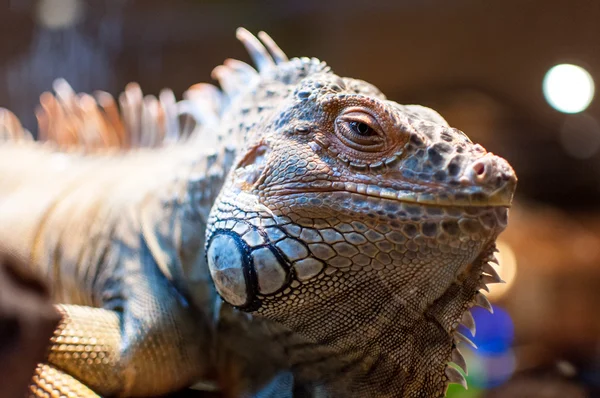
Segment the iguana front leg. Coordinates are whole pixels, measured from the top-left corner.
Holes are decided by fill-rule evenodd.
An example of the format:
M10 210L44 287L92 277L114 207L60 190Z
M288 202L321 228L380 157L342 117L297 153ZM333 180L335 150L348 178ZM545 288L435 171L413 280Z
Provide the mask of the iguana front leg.
M133 329L121 321L121 315L114 311L81 306L59 305L59 309L63 314L63 319L51 340L48 364L43 364L38 367L31 388L32 392L40 396L40 389L49 393L55 391L66 395L70 391L78 397L95 397L96 393L102 396L148 396L171 391L178 386L182 388L191 383L202 371L202 362L198 356L200 352L189 348L195 345L186 331L172 327L173 323L165 323L166 327L158 327L148 330L141 327L135 337L128 339L127 330ZM198 341L202 341L202 336L198 335Z
M58 391L64 394L70 391L81 397L96 396L93 390L103 395L113 396L121 392L126 382L122 366L121 349L122 342L120 324L120 317L117 312L98 308L70 305L57 305L58 309L64 317L51 340L48 361L50 365L44 364L39 366L33 381L37 388L47 392ZM81 385L80 380L85 381L85 385Z
M142 245L137 260L141 265L141 269L135 269L125 260L120 266L132 271L124 276L117 291L123 296L116 300L107 300L105 308L65 305L58 306L64 317L53 337L48 362L52 367L38 369L38 375L34 382L36 388L60 390L67 387L71 391L83 391L81 397L88 397L88 391L80 386L78 381L101 396L155 396L186 387L207 373L211 360L210 344L211 332L204 320L205 316L189 306L186 300L159 271L146 247ZM75 379L70 378L60 372L40 372L53 367L59 369ZM128 257L123 251L118 256ZM123 274L116 269L115 275Z
M37 397L42 398L58 396L62 397L65 396L72 398L100 398L97 394L79 381L61 370L47 364L39 364L36 369L30 389L29 397Z

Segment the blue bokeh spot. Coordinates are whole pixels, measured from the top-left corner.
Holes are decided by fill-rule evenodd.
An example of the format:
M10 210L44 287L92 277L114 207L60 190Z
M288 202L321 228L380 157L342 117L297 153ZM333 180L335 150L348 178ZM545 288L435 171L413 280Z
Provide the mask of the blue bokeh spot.
M494 314L490 314L487 310L475 306L471 311L476 323L477 334L472 339L478 348L478 355L490 354L495 355L507 352L510 348L514 339L514 326L509 314L505 310L497 306L493 306ZM471 333L465 328L461 327L461 332L467 336Z

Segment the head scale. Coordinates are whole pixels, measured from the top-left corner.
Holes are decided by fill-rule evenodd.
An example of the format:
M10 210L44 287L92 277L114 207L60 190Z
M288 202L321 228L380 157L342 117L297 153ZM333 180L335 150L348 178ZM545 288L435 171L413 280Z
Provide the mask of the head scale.
M229 96L230 105L222 116L227 135L245 141L212 212L207 233L207 257L216 288L226 302L256 315L279 322L314 343L315 350L330 350L338 361L323 371L330 375L339 370L353 375L354 392L396 396L418 389L439 395L456 376L447 366L449 361L461 362L455 346L456 328L470 306L483 301L477 290L496 275L486 262L492 259L495 239L507 223L507 212L517 182L509 163L472 143L466 135L450 126L435 111L419 106L404 106L388 100L377 88L365 82L337 76L323 63L312 58L288 59L266 34L259 34L266 48L244 29L237 33L254 57L260 73L241 67L215 70ZM245 81L243 88L231 82Z

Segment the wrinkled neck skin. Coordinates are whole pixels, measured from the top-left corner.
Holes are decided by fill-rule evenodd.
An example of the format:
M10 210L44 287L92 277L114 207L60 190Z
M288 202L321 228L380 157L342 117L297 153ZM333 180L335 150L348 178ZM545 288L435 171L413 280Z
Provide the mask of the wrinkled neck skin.
M492 255L495 239L506 223L507 208L479 207L466 208L422 206L343 192L317 192L283 196L251 195L231 184L225 187L211 214L207 236L209 262L218 263L221 246L235 247L239 253L228 257L227 280L211 266L212 275L220 294L227 301L258 317L274 321L302 337L303 343L287 344L285 351L298 383L325 382L324 388L333 396L437 396L443 394L447 385L444 370L451 359L455 331L463 313L472 306L481 282L482 266ZM229 290L226 285L233 280L244 280Z
M179 164L175 169L170 184L157 184L156 190L148 194L140 213L142 231L145 240L161 270L180 292L192 300L197 308L204 310L213 309L215 295L212 282L208 273L205 254L205 234L209 212L223 185L235 151L224 146L214 153L198 150L202 147L200 142L179 143L170 157L179 156L180 160Z

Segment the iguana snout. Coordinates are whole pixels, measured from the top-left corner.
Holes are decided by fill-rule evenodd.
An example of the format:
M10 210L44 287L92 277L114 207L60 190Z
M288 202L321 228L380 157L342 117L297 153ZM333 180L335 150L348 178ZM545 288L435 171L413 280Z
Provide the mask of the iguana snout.
M510 206L517 182L517 177L509 163L503 158L496 156L491 153L487 154L471 163L466 167L459 180L462 184L472 187L480 195L472 195L472 205L506 206Z

